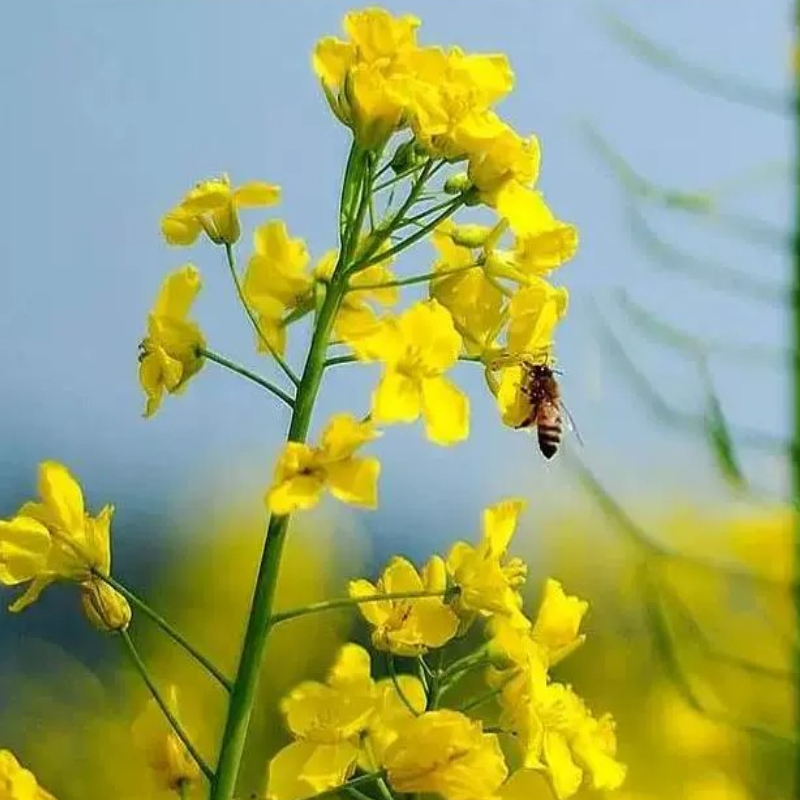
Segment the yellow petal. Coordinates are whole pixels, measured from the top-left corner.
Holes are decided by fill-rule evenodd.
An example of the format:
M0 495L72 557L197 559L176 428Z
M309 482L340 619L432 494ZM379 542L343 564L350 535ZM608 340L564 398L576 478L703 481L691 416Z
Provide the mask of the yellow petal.
M422 571L422 577L425 588L429 591L445 591L447 583L447 568L443 559L439 555L434 555L429 560L424 567Z
M200 291L202 284L201 276L197 268L191 264L185 264L184 266L173 272L163 281L152 314L157 317L164 317L182 320L187 317L192 304Z
M230 184L226 175L219 178L215 178L201 182L188 192L181 205L188 212L192 214L201 214L225 208L230 204L232 194Z
M439 598L424 598L414 602L413 611L414 620L423 641L427 647L436 648L441 647L455 636L459 627L459 620L454 611Z
M499 800L550 800L552 793L546 779L540 771L532 769L521 769L514 773L501 788L498 795Z
M314 794L314 789L302 775L303 767L313 754L316 745L303 741L296 741L281 749L269 763L267 795L268 800L299 800Z
M169 245L188 246L194 243L202 231L202 227L197 218L180 207L169 212L162 218L161 225L162 234Z
M573 651L584 639L578 634L582 619L588 609L588 603L574 596L567 596L559 582L553 579L547 579L545 590L533 630L533 637L549 654L552 665Z
M352 64L355 57L355 48L350 44L333 37L323 37L315 46L312 57L313 69L327 87L335 89L343 84L345 76Z
M544 737L544 757L553 782L553 787L559 800L563 800L575 794L580 786L582 778L582 771L575 763L567 743L561 734L551 731L546 731Z
M416 42L416 31L421 23L420 19L411 15L395 17L382 8L373 7L358 11L350 11L345 16L343 24L344 30L356 46L361 59L368 62L384 58L395 58L403 51L412 49Z
M416 420L421 412L422 398L421 389L419 383L413 379L399 372L392 371L387 369L373 393L372 400L372 417L376 423L412 422Z
M382 582L385 592L391 594L395 593L416 592L423 591L425 587L415 567L406 558L396 556L391 559L382 576Z
M322 744L315 747L311 756L301 768L301 776L312 788L315 794L343 784L352 773L355 767L359 751L358 747L346 741L333 744Z
M281 198L281 190L279 186L259 181L252 181L240 185L234 192L233 196L235 205L242 207L264 207L273 205L279 202Z
M331 494L340 501L373 509L378 507L378 481L381 464L376 458L357 458L353 457L329 465L326 469Z
M275 484L269 491L266 498L266 504L271 513L278 515L285 515L300 510L306 510L315 506L319 501L324 488L324 483L321 477L300 475Z
M85 509L81 487L65 466L57 462L51 461L45 461L40 464L39 468L38 489L40 495L48 507L54 512L59 526L65 531L72 532L81 530L83 526Z
M453 323L452 318L448 310L434 299L414 304L399 317L399 325L407 346L418 351L420 360L430 375L446 371L456 362L461 349L462 341Z
M451 445L467 439L469 432L469 400L458 388L444 378L436 377L422 380L422 411L426 427L426 434L431 441L441 445Z
M14 585L30 580L45 569L51 545L50 535L46 527L35 519L23 516L18 516L8 521L0 521L0 582L6 585Z
M22 611L37 600L44 589L56 580L55 575L39 575L34 578L23 594L16 599L9 607L9 611L16 613Z
M358 421L351 414L343 413L331 417L322 434L320 446L324 460L336 461L349 457L362 446L376 438L380 435L371 423Z
M328 683L334 687L345 689L352 684L368 684L371 680L371 665L369 653L361 646L351 643L347 643L340 648L335 661L329 672Z
M525 424L530 424L533 409L529 394L522 390L523 384L523 368L517 365L503 369L497 393L497 404L502 416L503 423L511 427L517 428Z
M524 500L518 499L513 499L500 502L486 509L483 515L483 530L484 544L487 554L493 558L501 558L507 549L516 528L518 518L526 504Z
M392 601L375 601L357 604L360 612L369 623L377 627L385 624L392 612ZM378 594L384 594L373 584L366 579L350 580L348 587L348 593L351 598L373 597Z

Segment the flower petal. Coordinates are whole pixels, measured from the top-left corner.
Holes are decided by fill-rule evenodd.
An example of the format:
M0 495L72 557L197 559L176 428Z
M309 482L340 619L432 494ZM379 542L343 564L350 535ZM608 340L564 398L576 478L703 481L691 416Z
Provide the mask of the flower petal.
M484 510L483 519L483 539L488 557L499 559L505 553L516 528L518 517L526 505L525 501L518 499L502 501L493 505Z
M251 181L241 185L235 190L233 195L235 205L242 207L264 207L273 205L279 202L281 198L281 190L279 186L259 181Z
M373 393L372 400L372 417L376 423L413 422L418 418L421 411L422 397L419 383L406 375L399 372L387 369Z
M422 385L423 416L426 424L426 434L431 441L441 445L451 445L467 439L469 432L469 400L457 387L442 377L437 377L423 380Z
M47 506L53 511L58 525L65 531L72 532L81 530L83 526L85 513L83 495L80 485L65 466L57 462L50 461L40 463L39 470L38 485L39 493Z
M18 516L8 521L0 521L0 583L7 585L14 585L30 580L45 569L51 545L51 537L46 527L35 519L23 516Z
M357 458L353 457L329 465L326 469L331 495L344 502L373 509L378 507L378 482L381 466L377 458Z
M272 513L278 515L285 515L300 510L306 510L312 508L318 503L324 488L324 483L321 476L311 475L298 475L276 484L269 490L266 499L267 506Z

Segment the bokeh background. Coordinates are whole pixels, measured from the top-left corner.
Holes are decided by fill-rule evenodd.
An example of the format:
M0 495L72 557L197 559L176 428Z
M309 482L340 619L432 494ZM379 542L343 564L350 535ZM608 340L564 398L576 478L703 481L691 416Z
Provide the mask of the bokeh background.
M510 54L518 85L501 110L517 128L537 133L543 145L542 189L558 214L580 226L580 255L556 276L571 291L571 310L557 340L564 395L584 444L553 465L542 462L530 437L502 428L479 370L461 364L456 377L473 399L471 440L453 450L432 448L418 429L392 429L375 447L383 465L381 510L356 516L330 504L305 520L283 579L285 601L340 593L349 574L372 570L392 551L420 558L458 538L478 535L481 508L507 495L530 498L516 549L532 561L531 602L549 573L590 600L589 641L565 672L599 706L619 716L621 754L630 764L629 797L789 797L794 705L790 668L796 645L789 592L793 520L786 506L788 471L782 443L789 436L789 306L793 120L789 103L793 73L793 7L782 0L648 3L533 0L410 1L385 5L423 18L422 41ZM209 366L180 399L169 398L155 419L143 420L135 350L163 274L191 257L206 280L196 312L211 346L269 374L229 285L221 254L205 242L188 253L163 245L158 219L198 178L228 170L233 180L264 179L284 186L280 214L317 257L334 244L336 202L348 137L332 118L310 69L309 54L317 37L337 31L349 4L335 0L139 3L122 0L9 3L0 10L0 141L6 190L0 194L0 514L10 514L34 489L36 464L47 457L62 460L81 478L92 506L115 502L115 572L165 607L232 668L236 655L235 621L245 615L263 520L261 497L286 425L285 412L254 389ZM144 797L125 735L127 720L143 697L117 663L116 643L89 632L71 591L57 587L21 616L0 615L0 740L27 757L62 797ZM275 741L274 698L295 678L320 668L349 624L346 616L301 634L265 692L262 739ZM170 647L145 628L140 635L160 674L190 686L209 748L219 699ZM368 369L344 367L329 372L315 421L334 411L364 408L375 375ZM422 244L397 266L406 275L428 271L433 250ZM252 753L248 783L257 790L264 760Z

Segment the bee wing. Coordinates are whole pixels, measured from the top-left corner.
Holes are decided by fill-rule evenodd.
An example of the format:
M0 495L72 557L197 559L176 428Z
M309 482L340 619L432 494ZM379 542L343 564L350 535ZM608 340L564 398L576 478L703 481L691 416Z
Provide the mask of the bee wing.
M567 426L571 432L575 435L578 442L581 446L584 446L584 442L578 430L574 419L563 401L559 401L560 408L564 415Z

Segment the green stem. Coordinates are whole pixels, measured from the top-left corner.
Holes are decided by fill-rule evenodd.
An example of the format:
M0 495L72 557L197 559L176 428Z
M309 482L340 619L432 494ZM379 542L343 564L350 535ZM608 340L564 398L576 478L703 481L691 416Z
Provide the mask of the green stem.
M126 598L134 607L142 612L176 643L181 647L191 656L213 677L229 692L232 687L232 683L213 663L192 645L162 617L144 601L111 576L104 575L94 570L94 576L106 583Z
M377 193L394 185L423 168L424 164L417 164L402 171L391 178L375 186L373 192ZM387 168L385 167L376 174L376 179Z
M331 357L325 360L324 366L326 368L333 366L357 362L359 359L353 355L343 355L339 356Z
M383 289L388 288L402 287L415 284L422 283L437 279L444 279L476 268L482 265L476 263L475 263L449 270L445 269L440 270L418 275L412 277L376 283L356 285L349 285L347 289L348 293L352 292Z
M294 401L291 396L275 385L246 368L213 351L203 348L198 348L198 354L215 363L245 378L267 390L269 392L280 399L291 409L294 405Z
M296 618L317 613L356 606L367 603L405 599L414 599L436 597L446 597L454 592L453 590L433 591L420 590L394 593L384 593L361 597L352 597L335 599L318 602L299 608L276 613L271 618L269 624L274 625Z
M492 689L478 695L459 707L459 711L464 713L498 696L509 683L520 674L520 670L513 670L510 674L503 679L500 684Z
M794 586L796 623L800 628L800 582L797 577L800 566L800 513L796 513L800 507L800 74L796 69L793 92L794 132L794 227L792 247L792 349L793 353L792 368L793 419L790 452L792 483L792 494L795 511L795 577ZM800 719L800 651L799 647L795 671L797 684L795 688L796 719ZM800 797L800 745L795 752L795 796ZM795 5L794 33L795 41L800 29L800 0Z
M298 378L289 365L274 347L262 330L257 318L245 296L236 266L232 247L229 243L225 243L226 260L239 300L260 340L292 383L297 386L299 382Z
M265 647L268 635L281 557L290 517L273 515L270 519L250 613L243 643L239 666L232 693L220 751L216 780L212 786L210 800L228 800L232 797L243 753ZM318 317L303 374L299 384L288 434L288 441L303 442L307 435L312 412L324 369L324 359L328 341L343 292L343 287L335 281L330 285Z
M423 211L411 217L404 218L402 225L398 226L398 229L409 225L421 224L424 219L432 214L442 210L448 207L453 202L453 198L450 197L445 200L433 206L431 206ZM421 198L417 198L419 201Z
M358 776L347 781L343 784L302 799L303 800L321 800L325 798L333 796L341 792L370 783L376 783L383 780L384 772L375 772Z
M396 692L398 696L407 709L415 716L419 716L421 712L415 709L408 698L400 685L397 674L393 655L387 652L386 659L387 670L394 686Z
M186 733L159 692L145 664L132 641L127 631L121 631L120 634L132 661L140 676L146 685L156 703L159 707L177 736L181 741L202 772L209 781L213 780L214 776L213 772L191 742Z

